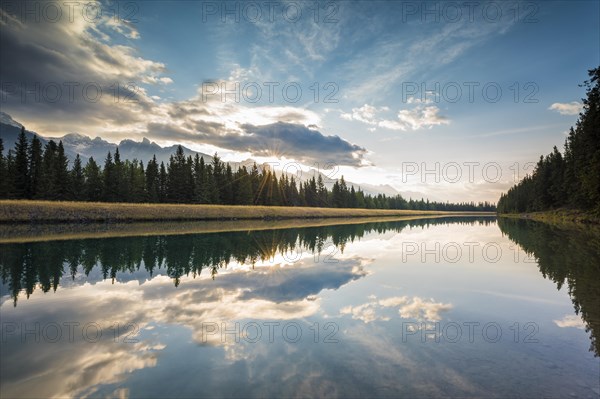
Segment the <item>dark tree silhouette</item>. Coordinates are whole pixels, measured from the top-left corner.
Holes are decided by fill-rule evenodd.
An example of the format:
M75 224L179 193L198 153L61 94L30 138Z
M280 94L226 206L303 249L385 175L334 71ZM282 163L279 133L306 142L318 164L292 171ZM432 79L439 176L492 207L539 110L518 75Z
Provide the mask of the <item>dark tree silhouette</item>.
M14 171L12 176L13 180L13 188L14 192L11 194L16 198L30 198L30 181L28 155L28 146L29 146L25 132L25 128L22 127L15 146Z
M567 208L578 209L600 214L600 67L589 71L590 80L584 82L587 98L583 99L583 110L578 119L575 128L571 128L564 146L564 154L560 153L555 146L551 154L540 158L533 173L502 195L498 203L498 211L502 213L508 213L551 210L558 208Z
M376 196L367 195L359 188L349 187L343 176L333 183L332 191L328 190L320 174L302 182L288 175L276 172L267 166L260 168L254 163L249 172L245 165L235 169L228 163L223 163L216 152L210 164L206 164L202 156L185 157L183 147L179 146L166 167L162 161L159 167L155 156L148 163L145 170L143 163L137 160L122 160L118 147L113 155L108 151L102 169L92 157L84 167L78 154L71 169L62 143L50 140L42 151L40 142L35 135L29 144L23 130L14 150L10 150L6 158L0 156L0 176L6 176L0 184L0 198L120 202L183 203L237 205L295 206L350 208L431 210L458 211L495 211L495 205L486 202L450 204L425 201L407 201L399 195L390 197L380 194ZM552 187L552 191L544 195L544 201L549 201L553 198L562 198L559 184ZM553 171L548 171L548 179L552 179ZM559 152L554 158L561 159Z

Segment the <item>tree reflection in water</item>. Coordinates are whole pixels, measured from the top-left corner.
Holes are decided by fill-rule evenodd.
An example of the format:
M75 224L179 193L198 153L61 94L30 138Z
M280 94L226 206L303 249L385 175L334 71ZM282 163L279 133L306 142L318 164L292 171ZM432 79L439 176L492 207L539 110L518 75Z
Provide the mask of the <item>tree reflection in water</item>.
M165 269L167 275L173 279L175 286L179 285L182 276L199 276L205 269L215 279L220 268L224 268L233 261L253 265L257 262L272 259L275 255L288 253L302 251L320 255L327 245L333 244L342 253L346 244L360 239L370 232L382 233L389 231L400 232L406 228L425 228L431 225L457 223L472 224L476 223L485 224L496 223L494 218L453 217L443 218L380 222L285 229L235 232L177 235L164 235L68 240L11 244L0 244L0 274L3 284L7 285L16 306L19 294L24 293L28 298L37 287L43 291L57 290L61 278L68 273L75 279L79 269L87 276L98 267L104 279L117 279L117 273L132 273L145 270L151 277L156 269Z
M600 356L600 342L597 337L600 332L600 233L594 229L567 229L529 220L499 218L498 223L502 233L522 248L527 253L535 257L540 271L544 277L553 281L559 291L566 283L576 314L581 316L586 325L586 330L590 335L591 342L590 351L594 352L596 356Z

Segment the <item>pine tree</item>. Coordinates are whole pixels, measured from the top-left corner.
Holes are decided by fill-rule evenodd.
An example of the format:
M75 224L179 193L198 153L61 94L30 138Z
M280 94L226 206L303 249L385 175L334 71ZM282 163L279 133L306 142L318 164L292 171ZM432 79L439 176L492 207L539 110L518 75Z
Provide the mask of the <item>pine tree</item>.
M304 190L304 194L306 206L313 207L319 207L319 202L317 190L317 184L314 176L307 182L305 182Z
M104 185L102 173L99 166L95 161L93 157L90 157L84 169L85 182L84 187L85 200L90 201L100 201L102 198L104 189Z
M323 179L321 173L318 174L317 184L317 188L318 206L323 207L328 207L329 205L328 195L328 191L324 184Z
M24 127L22 127L15 146L15 155L14 164L15 170L13 175L13 197L19 199L30 198L30 181L28 155L28 143Z
M583 210L588 210L600 214L600 68L588 71L591 79L585 82L587 98L583 100L584 107L576 123L575 128L571 128L564 147L564 157L555 147L552 153L540 159L533 174L524 178L520 183L509 189L507 193L502 195L498 203L498 211L503 212L524 212L549 209L565 206Z
M116 171L111 152L109 151L105 159L103 171L103 181L104 185L103 192L103 200L109 202L114 202L118 201L116 184L118 183L117 173Z
M350 191L350 196L349 200L348 207L353 208L357 208L358 206L357 195L353 185L352 184Z
M305 184L300 183L299 192L299 196L301 205L299 206L308 206L306 202Z
M367 206L366 204L364 192L359 188L356 194L357 208L366 208Z
M198 158L198 153L196 157L197 162L195 162L194 173L194 192L195 198L194 202L198 203L203 204L209 203L209 173L203 157Z
M8 178L8 173L7 169L6 160L4 156L4 146L2 138L0 138L0 199L4 199L8 198L8 186L7 182Z
M129 189L130 187L128 183L128 168L126 164L121 160L119 148L116 147L114 155L114 165L113 169L112 178L114 183L114 187L112 188L114 195L113 201L118 202L125 202L127 198Z
M9 149L6 159L6 168L7 178L5 182L6 188L6 194L7 198L13 198L14 189L13 185L14 179L10 177L14 176L15 168L14 153L12 149Z
M155 154L150 162L148 162L146 169L146 191L148 198L148 202L155 203L159 201L159 191L158 193L159 185L159 169Z
M236 204L241 205L250 205L253 203L253 199L252 184L250 175L244 165L236 172L235 178L235 182Z
M343 201L339 183L340 182L336 181L333 186L332 189L332 206L337 208L341 208L342 206Z
M55 195L53 199L60 200L65 200L69 199L70 192L69 188L71 183L68 168L68 160L65 154L64 147L61 140L59 141L55 165L54 183L55 189Z
M168 174L167 185L167 195L169 202L180 203L188 202L190 195L191 188L189 185L192 179L191 160L188 162L184 154L183 147L179 145L174 156L171 155L167 169Z
M283 202L282 194L277 177L275 172L270 174L270 185L269 190L270 194L269 205L276 206L281 206Z
M70 189L70 198L76 201L80 201L86 199L84 188L85 184L85 178L79 154L77 154L73 164L73 167L70 173L70 180L71 184Z
M129 164L129 180L130 184L129 197L129 201L137 203L146 202L147 198L145 176L143 165L143 162L135 160Z
M224 188L223 175L223 165L216 152L213 157L212 164L212 179L209 183L209 191L210 203L215 204L221 204L222 202L221 193Z
M43 168L42 160L43 152L41 142L35 134L32 139L31 144L29 148L29 162L30 184L29 192L31 198L39 198L41 181L43 175L42 166Z
M205 169L204 161L201 162L200 157L198 153L196 153L193 163L192 170L192 202L198 204L203 203L202 199L204 186L205 185L203 173L204 173Z
M164 203L168 202L167 201L167 184L168 179L166 169L164 163L165 162L161 162L159 174L159 183L158 190L159 198L159 202Z
M374 209L457 210L494 210L494 206L486 202L454 204L425 201L407 201L399 195L391 197L381 194L374 196L364 194L360 188L348 187L343 176L335 182L331 192L326 188L321 174L297 185L293 177L283 174L279 176L265 164L260 173L255 163L250 172L244 165L234 172L230 164L222 162L216 153L210 165L206 165L200 155L184 157L183 147L178 146L176 153L171 156L168 167L163 163L159 167L155 156L149 163L145 171L143 163L137 160L121 160L118 147L114 159L109 151L102 170L92 157L83 169L78 154L70 171L62 142L49 141L43 152L38 138L34 137L30 146L22 141L4 158L2 154L3 144L0 139L0 176L6 176L0 183L0 197L17 196L12 184L19 181L18 165L23 160L22 149L26 147L27 172L30 179L29 192L40 198L56 200L85 200L90 201L206 203L235 205L310 206L356 207ZM579 124L567 142L564 158L555 147L553 153L541 158L537 170L501 198L501 210L518 209L529 210L551 206L558 206L566 201L567 184L566 179L570 161L577 158L581 137ZM529 200L536 197L544 199L538 204ZM580 179L581 173L573 169Z
M347 185L345 181L344 176L341 176L339 187L340 187L341 201L341 206L339 207L345 208L349 207L349 203L350 201L349 199L350 193L348 189Z
M233 174L232 169L229 163L227 163L225 169L223 177L223 188L222 192L223 192L222 204L233 205L234 203L234 198L235 194L234 191L234 187Z
M260 175L256 163L253 163L252 170L251 168L250 175L250 179L252 188L253 198L253 204L259 204L260 188L261 184L260 183Z
M586 94L587 98L583 99L583 109L577 124L577 130L581 138L582 147L586 150L579 156L582 160L582 169L579 170L580 174L581 187L583 196L586 200L584 206L588 209L593 209L600 215L600 67L588 71L590 79L584 82L583 86L587 87Z
M566 201L567 196L564 190L564 181L565 167L562 155L558 150L556 146L554 146L553 151L549 158L550 162L550 168L549 172L550 178L550 186L548 189L552 207L556 208L564 206Z
M54 199L56 194L55 181L55 177L56 167L55 167L58 149L57 144L52 140L50 140L45 147L42 158L42 177L40 181L37 197L41 199Z
M122 168L121 179L120 183L122 186L118 193L118 202L135 202L132 198L132 181L134 173L133 170L133 165L136 161L125 160L122 164Z
M282 173L282 174L279 179L278 185L281 199L281 206L290 206L288 195L289 193L289 182L288 178L286 174Z
M293 176L290 179L289 185L289 189L287 197L290 205L293 206L303 206L303 204L301 196L299 192L297 184Z

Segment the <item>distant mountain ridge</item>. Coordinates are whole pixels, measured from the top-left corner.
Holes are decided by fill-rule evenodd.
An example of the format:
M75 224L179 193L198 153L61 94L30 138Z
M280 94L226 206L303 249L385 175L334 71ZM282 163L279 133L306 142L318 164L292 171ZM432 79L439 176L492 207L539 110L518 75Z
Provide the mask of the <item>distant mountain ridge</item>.
M48 137L33 131L25 130L29 140L36 134L44 146L49 140L62 141L67 156L71 164L78 153L84 163L92 156L101 165L109 151L113 154L118 146L121 159L140 160L146 164L155 154L158 162L168 163L170 156L175 153L177 146L163 147L145 138L138 142L128 139L123 140L117 144L109 142L99 137L93 138L77 133L69 133L62 137ZM15 145L22 125L14 120L10 115L0 111L0 135L4 143L5 153ZM199 154L207 162L212 161L212 156L183 147L186 156Z
M102 166L109 150L113 155L118 146L121 159L140 160L146 164L155 154L158 162L163 162L167 164L171 155L175 153L177 146L163 147L145 137L139 142L126 138L117 144L109 142L99 137L93 138L77 133L70 133L60 137L51 137L42 135L36 132L25 130L29 140L36 134L44 146L49 140L62 141L71 166L78 153L85 164L91 156ZM4 112L0 112L0 137L4 141L4 154L14 147L21 129L23 125ZM360 187L365 193L373 195L382 194L393 196L400 194L397 190L388 185L359 184L347 181L348 186ZM320 173L327 188L332 189L335 179L339 179L341 175L335 175L330 178L324 173L313 169L308 172L302 173L299 180L303 182L313 177L317 178ZM213 157L205 153L197 152L182 145L185 155L195 157L196 153L208 163L212 161ZM233 168L243 165L250 166L255 162L251 159L240 162L229 162ZM410 196L420 200L421 196ZM258 169L262 169L261 164Z

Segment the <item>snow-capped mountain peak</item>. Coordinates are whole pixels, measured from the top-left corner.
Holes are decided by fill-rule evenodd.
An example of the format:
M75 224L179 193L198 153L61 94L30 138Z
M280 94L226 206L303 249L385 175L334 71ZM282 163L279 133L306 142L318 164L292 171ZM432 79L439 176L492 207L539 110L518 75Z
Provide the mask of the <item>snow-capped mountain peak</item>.
M23 127L23 125L16 121L9 115L4 112L0 112L0 123L12 126L19 128L19 129Z

